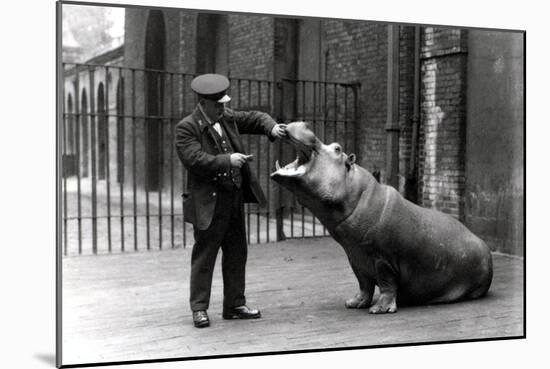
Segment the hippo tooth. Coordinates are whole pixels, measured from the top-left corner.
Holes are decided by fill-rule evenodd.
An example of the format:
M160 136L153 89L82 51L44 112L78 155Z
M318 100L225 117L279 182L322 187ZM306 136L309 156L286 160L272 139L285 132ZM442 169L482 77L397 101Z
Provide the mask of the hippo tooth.
M279 162L277 159L275 165L276 166L276 170L280 170L281 168L279 164Z

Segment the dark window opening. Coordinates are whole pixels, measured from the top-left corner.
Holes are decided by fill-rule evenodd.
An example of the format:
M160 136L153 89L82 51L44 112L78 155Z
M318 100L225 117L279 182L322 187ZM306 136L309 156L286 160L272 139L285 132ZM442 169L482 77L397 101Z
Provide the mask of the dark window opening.
M81 143L82 141L81 150L81 159L82 177L88 177L89 175L89 126L88 103L87 98L87 94L85 89L83 88L81 98L81 112L80 116L81 120Z
M97 144L98 146L98 179L105 179L107 166L108 165L106 156L107 134L107 119L105 103L105 97L104 86L101 82L98 87L97 106L97 114L98 124L97 128L98 140Z
M121 77L119 80L117 88L116 104L117 124L116 128L117 130L116 134L117 144L117 180L120 184L124 182L124 159L125 141L124 112L124 79Z

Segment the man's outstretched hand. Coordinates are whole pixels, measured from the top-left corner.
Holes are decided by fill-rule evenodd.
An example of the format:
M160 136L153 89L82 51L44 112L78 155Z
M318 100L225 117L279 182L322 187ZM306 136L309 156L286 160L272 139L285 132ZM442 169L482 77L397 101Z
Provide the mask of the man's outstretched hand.
M276 124L273 128L271 132L272 137L279 139L286 137L286 124Z

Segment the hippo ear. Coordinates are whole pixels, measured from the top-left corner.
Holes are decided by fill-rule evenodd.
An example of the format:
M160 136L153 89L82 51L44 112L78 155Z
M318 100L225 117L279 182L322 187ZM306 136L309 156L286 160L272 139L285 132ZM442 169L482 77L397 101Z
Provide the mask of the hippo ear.
M356 157L354 153L350 154L346 160L346 166L348 170L350 169L353 164L355 164L356 160Z

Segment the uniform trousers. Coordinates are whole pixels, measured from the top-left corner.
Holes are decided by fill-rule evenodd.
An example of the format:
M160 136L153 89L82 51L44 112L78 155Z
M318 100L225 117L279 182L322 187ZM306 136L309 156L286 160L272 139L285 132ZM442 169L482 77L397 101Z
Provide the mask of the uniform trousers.
M233 190L221 190L216 193L217 199L214 215L210 226L205 230L194 229L195 243L193 247L191 259L190 298L191 311L207 310L209 306L213 273L218 251L222 248L222 271L224 298L223 303L224 309L245 305L245 269L247 257L247 243L245 230L243 197L242 190L234 186Z

